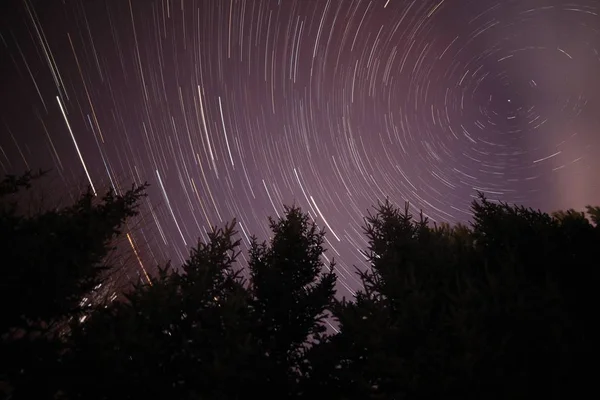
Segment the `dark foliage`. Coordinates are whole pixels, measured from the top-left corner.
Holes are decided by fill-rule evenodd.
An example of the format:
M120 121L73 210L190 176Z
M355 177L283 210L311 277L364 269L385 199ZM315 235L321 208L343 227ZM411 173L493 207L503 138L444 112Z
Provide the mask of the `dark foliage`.
M237 263L240 242L236 239L235 222L210 232L208 243L199 242L181 268L164 267L149 283L135 285L124 301L97 306L83 323L79 318L79 299L97 284L110 243L123 220L135 213L135 205L142 189L135 188L122 198L110 193L98 204L88 192L73 207L24 218L7 202L1 210L3 248L20 268L3 268L3 351L10 356L2 365L3 378L30 396L72 399L153 398L186 399L245 399L251 397L354 399L515 399L576 397L592 387L600 333L594 321L598 303L594 291L599 287L600 207L587 207L587 214L570 210L549 215L535 210L489 201L482 194L472 205L472 225L431 224L422 214L417 218L385 201L365 218L365 232L369 245L365 252L370 268L357 271L364 285L352 301L334 299L336 278L333 263L324 264L324 234L298 207L286 208L284 217L269 221L273 237L267 242L251 241L246 282ZM30 184L33 174L21 178L11 177L0 185L0 195L9 196ZM71 318L70 330L59 340L49 333L53 322ZM340 333L326 334L325 318L335 321ZM34 366L35 373L19 373L23 365ZM53 385L37 385L51 380Z
M298 208L287 209L285 218L270 222L274 237L270 244L253 242L250 254L251 285L246 285L235 265L239 241L234 240L234 223L209 234L209 243L199 243L180 270L165 269L148 285L140 285L133 290L126 301L97 311L88 322L74 326L68 362L79 378L65 386L70 398L109 399L118 393L120 398L155 398L240 399L264 394L265 389L286 398L291 395L301 377L299 365L308 337L322 335L323 312L333 301L335 277L331 271L321 275L323 264L321 260L323 235ZM89 365L84 372L75 372L81 365Z
M249 267L251 275L251 305L255 319L255 334L261 345L261 358L257 367L261 373L258 377L262 386L267 387L274 396L294 397L299 389L302 373L307 374L306 366L303 362L309 337L313 343L323 341L325 312L332 306L336 277L333 271L334 265L325 266L322 259L324 238L324 232L318 230L317 226L309 221L309 217L297 208L286 208L285 218L270 221L273 238L269 246L265 243L260 244L253 239L250 255Z
M591 317L597 306L593 290L598 286L597 260L600 231L580 213L566 212L558 219L534 210L491 202L482 196L473 204L474 220L471 227L427 227L426 219L413 220L407 209L404 214L388 203L379 205L376 214L367 218L366 233L370 244L367 255L373 269L360 273L365 287L353 303L339 303L334 312L340 323L341 333L331 339L330 352L338 355L336 360L329 354L330 371L323 370L323 385L345 399L482 398L508 399L521 398L568 398L590 387L592 372L590 368L597 353L597 329ZM589 208L593 221L595 208Z
M227 384L234 375L240 382L252 380L244 377L244 370L251 371L250 359L255 356L256 346L249 334L248 299L238 272L234 271L237 241L232 238L235 232L231 224L224 229L212 231L209 243L199 243L179 273L170 268L162 269L151 284L140 284L132 291L127 300L97 311L87 323L74 326L68 364L76 370L81 365L88 365L87 371L78 373L78 379L70 382L67 391L72 398L109 399L119 392L119 398L194 398L201 393L209 399L230 398L241 388Z
M108 267L104 261L111 248L112 240L120 234L120 230L126 219L136 215L137 204L145 189L145 185L134 187L121 196L110 191L99 200L88 190L73 205L59 209L42 210L23 214L21 200L22 191L30 188L33 181L43 176L44 172L25 174L19 177L7 176L0 184L0 250L4 257L0 269L0 379L6 387L20 388L24 399L43 390L45 385L30 385L33 376L39 378L54 369L62 344L58 337L66 321L80 316L83 311L81 304L83 298L91 293L102 281L102 274Z

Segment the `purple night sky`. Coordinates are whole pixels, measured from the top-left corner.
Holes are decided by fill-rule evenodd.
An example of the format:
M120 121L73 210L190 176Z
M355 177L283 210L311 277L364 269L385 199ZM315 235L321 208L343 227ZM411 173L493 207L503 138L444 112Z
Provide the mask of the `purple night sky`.
M268 235L267 217L280 215L284 204L298 204L328 231L328 257L337 259L341 295L359 287L353 266L364 264L359 251L367 246L361 228L366 210L385 197L400 205L409 200L414 211L423 210L433 221L468 221L471 200L479 189L491 198L551 210L600 203L600 185L595 172L600 171L600 3L596 0L278 0L3 0L0 9L0 168L3 173L20 173L29 168L52 168L53 189L62 194L77 184L91 184L100 192L111 186L121 191L135 181L152 183L140 224L130 235L147 267L172 259L177 266L210 225L222 225L236 216L244 251L251 233L265 239Z

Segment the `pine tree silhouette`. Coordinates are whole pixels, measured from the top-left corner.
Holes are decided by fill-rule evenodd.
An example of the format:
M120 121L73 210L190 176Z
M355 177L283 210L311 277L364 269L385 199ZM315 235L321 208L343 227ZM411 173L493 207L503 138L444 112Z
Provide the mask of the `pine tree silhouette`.
M105 256L111 251L113 239L121 233L121 228L127 219L136 215L138 202L144 194L147 185L135 186L121 196L109 191L99 199L88 189L74 204L63 208L43 210L28 214L23 212L18 196L31 187L34 182L46 174L43 170L37 173L28 172L21 176L6 176L0 184L0 250L4 257L0 272L0 381L4 381L7 392L12 391L12 398L46 397L52 389L52 380L47 378L47 374L56 370L64 344L60 338L61 329L68 320L79 317L84 311L81 305L82 299L91 293L102 281L103 274L108 267L104 262Z

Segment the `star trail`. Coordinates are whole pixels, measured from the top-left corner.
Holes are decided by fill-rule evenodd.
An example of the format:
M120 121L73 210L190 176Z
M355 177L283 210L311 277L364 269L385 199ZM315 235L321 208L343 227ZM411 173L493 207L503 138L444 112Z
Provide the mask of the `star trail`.
M597 1L521 0L411 0L97 0L4 0L0 14L0 167L3 173L20 173L29 168L53 168L53 190L61 192L86 183L99 193L111 186L120 192L135 182L151 182L141 224L126 235L140 267L139 275L147 276L144 266L183 261L198 237L205 240L208 227L236 219L244 251L253 233L263 240L269 236L267 216L281 216L284 204L300 206L327 232L327 257L337 261L341 295L347 295L360 286L353 269L364 264L363 216L378 200L389 199L400 206L409 200L413 213L422 210L432 221L453 223L469 221L469 205L478 190L491 198L549 210L580 207L600 200L598 118L600 114L600 5Z

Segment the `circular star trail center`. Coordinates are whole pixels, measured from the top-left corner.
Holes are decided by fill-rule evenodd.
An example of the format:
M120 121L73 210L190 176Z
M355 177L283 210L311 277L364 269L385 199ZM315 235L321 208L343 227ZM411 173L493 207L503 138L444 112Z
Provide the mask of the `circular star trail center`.
M267 216L281 216L284 204L299 204L327 233L327 257L337 259L342 296L359 287L352 265L364 266L363 216L379 200L387 198L401 206L408 200L414 213L421 211L434 222L468 222L469 205L478 190L495 199L551 210L559 208L580 208L599 199L600 190L593 171L598 171L598 150L600 10L597 1L466 1L332 0L96 1L92 2L23 0L5 3L0 25L0 63L2 67L0 166L5 173L19 173L28 168L54 168L57 192L77 184L91 184L97 192L113 186L120 192L134 182L151 182L142 222L128 237L146 265L183 260L198 238L206 240L206 231L236 217L244 251L252 233L265 240L269 235Z

